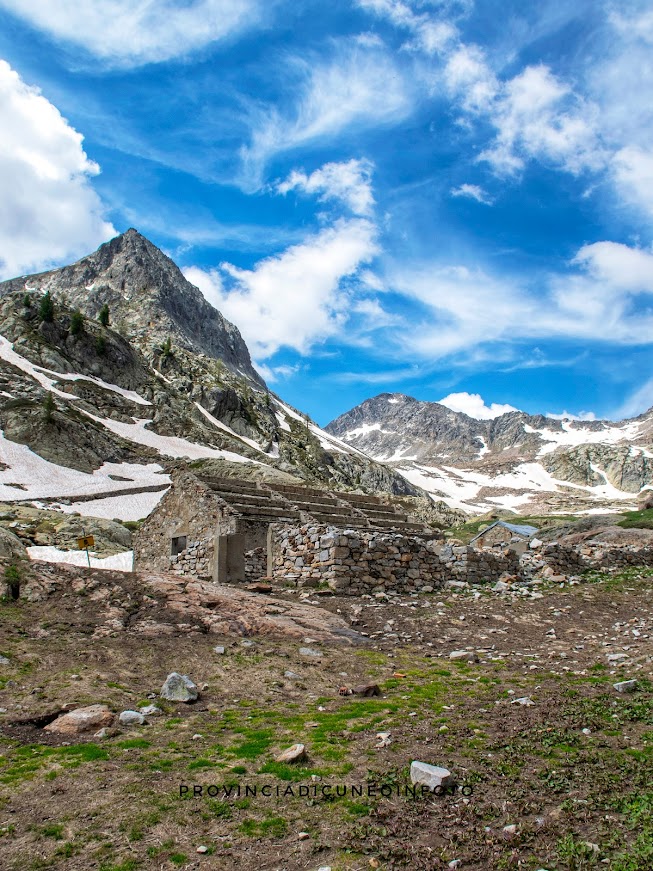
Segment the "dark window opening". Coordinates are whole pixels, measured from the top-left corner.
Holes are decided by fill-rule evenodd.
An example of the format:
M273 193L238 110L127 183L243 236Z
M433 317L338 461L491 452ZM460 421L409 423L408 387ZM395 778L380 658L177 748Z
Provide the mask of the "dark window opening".
M179 536L171 538L171 555L176 556L185 550L187 545L187 536Z

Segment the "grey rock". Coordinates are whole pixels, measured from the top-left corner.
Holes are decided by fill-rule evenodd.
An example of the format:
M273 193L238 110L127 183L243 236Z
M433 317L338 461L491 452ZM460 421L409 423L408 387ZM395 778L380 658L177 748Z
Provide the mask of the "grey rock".
M145 718L142 713L131 710L124 710L119 716L119 721L121 725L143 725L145 722Z
M218 645L213 648L214 652L221 655L225 654L226 649L224 646Z
M0 655L0 665L10 665L10 659L4 656L5 655Z
M162 713L161 709L157 705L139 706L139 711L144 717L150 716L154 716Z
M186 675L182 675L176 672L174 672L168 675L160 693L161 697L169 701L190 702L197 700L199 694L199 690L192 680Z
M275 758L275 761L279 763L285 763L292 764L304 760L306 757L306 752L305 745L301 743L296 743L285 750Z
M299 651L300 655L311 657L321 657L324 655L319 651L317 651L311 648L305 647L300 647Z
M412 784L420 784L425 785L432 791L439 787L444 787L452 785L455 781L453 775L448 769L419 761L412 761L410 768L410 776Z
M622 693L631 693L636 691L638 683L636 679L628 679L630 680L621 681L614 684L613 687L617 692Z

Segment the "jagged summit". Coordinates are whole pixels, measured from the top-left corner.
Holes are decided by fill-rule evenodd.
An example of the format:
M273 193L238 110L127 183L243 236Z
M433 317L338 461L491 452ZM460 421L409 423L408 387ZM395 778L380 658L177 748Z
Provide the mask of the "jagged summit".
M42 273L14 279L0 283L0 294L25 289L49 291L70 306L77 308L94 319L104 304L109 306L113 324L148 355L169 336L175 344L192 352L223 361L231 369L260 385L264 383L252 365L249 352L239 330L206 301L199 289L187 281L175 263L136 229L131 229L103 244L93 253L68 266Z
M639 493L653 485L653 453L650 448L653 431L653 421L650 411L635 419L614 423L609 421L558 419L513 410L491 419L480 420L436 402L421 401L402 394L383 393L366 400L327 425L326 430L374 459L387 463L438 498L446 498L452 506L479 511L500 507L536 511L598 510L598 506L633 505Z

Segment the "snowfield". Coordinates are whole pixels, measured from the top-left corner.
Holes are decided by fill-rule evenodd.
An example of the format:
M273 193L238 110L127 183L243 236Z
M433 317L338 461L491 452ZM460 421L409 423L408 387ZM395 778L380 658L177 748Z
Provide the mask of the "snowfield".
M51 463L33 452L28 446L19 444L5 438L4 434L0 429L0 462L9 467L0 471L0 501L32 500L42 498L61 498L109 493L114 491L127 489L132 482L135 487L169 484L170 480L159 464L106 463L90 474ZM128 480L115 480L108 475L115 475Z
M31 560L39 560L54 563L63 563L82 566L88 566L86 551L66 551L50 546L31 546L26 549ZM128 551L108 557L102 558L96 557L91 550L89 554L92 568L129 572L133 571L133 551Z

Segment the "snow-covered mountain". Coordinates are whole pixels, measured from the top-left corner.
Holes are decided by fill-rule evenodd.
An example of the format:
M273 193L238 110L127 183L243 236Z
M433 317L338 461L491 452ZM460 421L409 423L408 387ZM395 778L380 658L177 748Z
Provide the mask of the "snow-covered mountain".
M513 411L483 421L453 410L440 403L423 402L402 394L384 393L367 400L330 423L325 429L375 459L384 463L450 506L477 513L503 507L520 513L591 512L634 509L641 490L653 488L653 409L632 420L618 422L559 419Z

